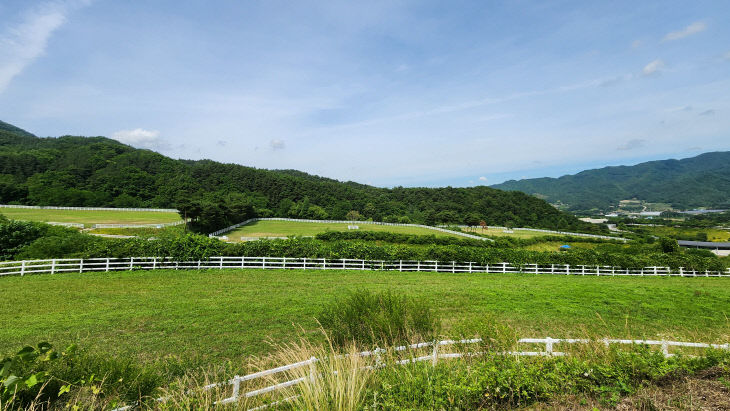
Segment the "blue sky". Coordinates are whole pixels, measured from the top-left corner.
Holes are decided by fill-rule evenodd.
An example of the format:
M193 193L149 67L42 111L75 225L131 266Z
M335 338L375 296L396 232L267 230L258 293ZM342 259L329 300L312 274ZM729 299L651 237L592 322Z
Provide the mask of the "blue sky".
M725 1L367 1L134 1L88 0L28 1L1 0L0 11L0 118L42 136L102 135L178 158L207 158L263 168L290 168L334 178L384 186L464 186L494 184L512 178L556 176L605 165L632 164L645 160L688 157L704 152L730 149L730 8Z

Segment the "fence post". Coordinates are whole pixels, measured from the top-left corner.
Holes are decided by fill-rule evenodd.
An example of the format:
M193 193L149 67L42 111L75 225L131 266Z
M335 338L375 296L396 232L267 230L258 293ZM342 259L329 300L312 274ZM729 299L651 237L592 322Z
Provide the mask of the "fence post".
M596 275L599 276L600 276L600 267L598 264L596 267Z
M311 357L310 360L309 375L310 379L310 383L314 384L315 383L316 373L316 364L315 366L316 357Z
M262 257L262 269L265 269L266 267L266 257Z
M219 262L219 269L222 269L223 267L223 258L221 255Z
M235 375L233 379L233 390L232 397L233 399L237 399L239 395L240 387L240 382L241 382L238 375Z
M105 263L106 263L105 267L105 271L108 272L109 272L110 259L108 258L107 257Z
M472 262L469 262L469 273L472 273Z
M438 356L438 341L435 341L433 344L432 359L432 366L434 366L434 368L437 364Z
M502 265L502 273L506 273L506 265L508 264L503 262Z
M654 268L654 274L655 276L659 273L657 271L658 267L656 266L652 267Z
M420 261L421 260L417 261L417 272L418 272L422 271L420 269Z
M438 272L438 261L435 261L435 272Z
M56 260L54 259L52 259L51 270L51 274L55 274L55 270Z
M83 271L83 265L84 261L83 259L84 258L80 259L79 268L79 273L82 273Z
M307 257L303 258L303 270L306 270L306 258Z
M546 353L550 356L554 355L553 354L553 340L551 337L547 337L546 340Z
M323 269L325 270L327 269L326 262L326 258L324 258L322 259L323 263Z
M130 257L130 261L129 270L132 270L133 269L134 257Z
M452 261L452 273L455 273L455 261Z
M404 262L401 260L399 260L399 272L402 272L403 270L402 263Z
M21 277L24 276L26 264L26 262L24 259L21 263L21 274L20 272Z
M684 276L683 273L683 267L679 267L679 274L680 276Z
M661 349L665 357L669 357L668 347L668 343L666 341L662 340Z
M365 270L365 260L362 260L362 270Z
M568 264L565 265L566 269L566 275L569 275L570 273L570 265Z

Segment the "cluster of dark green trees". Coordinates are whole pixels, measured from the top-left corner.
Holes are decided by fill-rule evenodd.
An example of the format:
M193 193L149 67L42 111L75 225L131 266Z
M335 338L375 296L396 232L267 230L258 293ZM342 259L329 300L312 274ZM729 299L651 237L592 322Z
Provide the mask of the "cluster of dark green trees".
M251 216L323 219L344 219L354 216L364 219L431 224L447 223L476 225L482 220L491 225L506 225L597 232L604 231L602 227L581 222L571 215L558 211L543 201L518 192L505 192L486 187L460 188L379 188L351 182L342 182L291 170L273 171L211 161L174 160L149 150L136 149L104 137L81 137L39 138L4 123L0 125L0 203L42 205L134 207L172 207L180 209L203 231L218 229L241 221Z

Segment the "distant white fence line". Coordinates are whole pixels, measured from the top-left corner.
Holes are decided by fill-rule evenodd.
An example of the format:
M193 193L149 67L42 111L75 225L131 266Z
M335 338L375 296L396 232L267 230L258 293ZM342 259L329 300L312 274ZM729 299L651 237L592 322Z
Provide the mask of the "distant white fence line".
M239 227L258 221L282 221L299 222L322 223L331 223L355 225L367 224L389 226L418 227L436 231L448 233L468 238L486 241L493 241L493 240L483 237L437 227L415 224L385 223L386 222L364 221L338 220L321 220L303 219L281 218L253 218L214 232L208 235L212 237L220 236L219 235L233 230Z
M161 223L139 224L93 224L91 228L161 228L165 227L181 225L186 222L182 220L168 223Z
M17 205L0 205L0 208L10 208L33 209L43 209L66 210L74 210L97 211L137 211L160 212L172 212L176 213L179 211L175 209L141 208L115 208L93 207L70 207L48 206L39 206Z
M486 226L486 228L493 229L511 230L520 231L529 231L546 233L551 234L567 235L571 236L612 240L622 241L625 242L630 240L625 238L620 237L608 236L593 234L580 233L559 231L542 229L530 228L510 228L499 226ZM481 228L481 226L472 226L460 225L456 227L464 228L477 229Z
M686 269L682 267L676 269L655 266L638 269L631 269L607 266L555 264L534 264L514 265L507 262L481 265L474 262L455 262L398 260L392 261L376 260L274 257L218 256L202 260L188 261L177 261L171 258L152 257L70 259L55 259L0 262L0 275L52 274L68 272L103 272L140 269L148 270L163 269L290 269L313 270L368 270L410 272L469 273L516 273L562 275L617 276L668 276L691 277L730 277L730 267L725 271L700 271Z
M224 382L210 384L202 387L203 391L222 388L231 393L229 396L216 402L216 404L232 404L243 398L250 398L298 385L308 380L314 382L321 375L315 365L323 359L312 357L305 360L290 364L241 376L236 375L231 379ZM459 340L447 340L419 343L395 347L390 349L377 349L357 353L361 357L372 358L371 364L362 368L372 370L384 367L388 364L381 361L382 354L403 352L407 353L404 359L395 361L392 365L403 365L426 361L435 367L440 359L448 359L485 354L481 352L444 352L444 348L448 346L477 344L483 341L479 338ZM565 356L569 353L554 350L555 346L561 344L583 344L596 343L603 344L607 347L613 344L659 346L663 355L668 358L674 355L670 351L670 347L708 348L730 350L730 344L716 344L654 340L608 339L593 340L585 339L558 339L547 337L545 338L523 338L518 340L517 344L534 344L544 345L544 350L534 351L515 351L497 352L497 354L512 356L541 356L552 357ZM307 371L303 373L299 370L298 375L305 374L305 376L267 386L250 391L240 391L242 383L298 369L308 367ZM297 397L290 397L254 408L248 411L266 408ZM415 351L429 349L429 354L419 356ZM124 411L132 409L132 405L119 408L113 411ZM156 400L163 403L167 401L170 397L161 397Z
M78 228L84 228L84 224L80 223L62 222L45 222L45 224L47 224L57 226L71 227Z

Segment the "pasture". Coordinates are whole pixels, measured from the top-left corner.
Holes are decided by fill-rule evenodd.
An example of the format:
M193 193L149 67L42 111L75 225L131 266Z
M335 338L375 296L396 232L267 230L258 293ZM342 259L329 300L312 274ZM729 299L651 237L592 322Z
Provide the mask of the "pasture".
M535 231L523 230L509 230L513 232L505 232L505 229L499 228L487 228L483 229L479 227L469 229L463 228L462 231L467 233L478 234L497 237L510 237L526 239L554 235L560 235Z
M340 271L227 269L206 271L173 270L44 275L0 278L0 352L6 353L25 345L48 341L59 347L72 341L102 355L128 357L145 364L170 355L201 365L208 365L246 356L265 354L271 350L269 341L283 342L295 340L299 334L315 340L320 339L315 318L323 306L353 290L392 291L426 300L444 319L442 335L449 336L455 326L467 320L489 317L513 326L520 336L646 338L712 342L730 340L730 288L725 278L576 277L520 274L470 274L402 273L367 271Z
M277 237L300 236L311 236L328 231L349 231L348 224L342 223L317 223L301 221L288 221L265 220L261 221L256 221L224 234L232 241L239 241L241 237ZM361 223L356 225L359 227L358 231L369 231L388 232L404 234L447 236L463 238L457 235L430 229L420 227L402 226L391 226Z
M172 212L133 211L87 210L32 209L15 208L1 208L0 213L10 219L28 221L75 223L79 223L89 226L95 224L155 224L176 222L181 220L179 214Z

